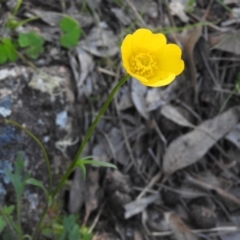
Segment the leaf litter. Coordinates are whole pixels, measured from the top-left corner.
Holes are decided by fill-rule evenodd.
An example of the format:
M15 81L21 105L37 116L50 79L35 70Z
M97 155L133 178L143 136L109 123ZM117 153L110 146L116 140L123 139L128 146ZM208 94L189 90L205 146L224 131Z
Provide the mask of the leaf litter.
M0 106L12 112L9 118L17 119L23 124L39 134L53 156L52 168L56 174L60 174L66 167L76 152L76 148L113 85L122 75L119 47L123 37L137 28L146 27L156 31L168 32L168 41L182 44L186 72L166 88L149 88L138 86L138 82L133 80L124 86L116 96L117 104L111 104L90 141L87 155L93 155L94 159L117 164L118 171L101 168L87 168L87 181L83 181L80 169L76 170L70 184L68 203L68 210L80 216L82 222L93 229L94 235L93 239L135 239L170 239L198 239L198 236L216 240L216 235L221 239L227 240L238 239L237 226L231 219L238 199L239 183L239 97L234 90L239 69L239 46L237 26L239 22L236 15L240 7L238 1L231 0L217 1L169 1L118 1L100 0L96 2L63 1L59 5L52 2L38 4L26 0L18 15L19 19L38 16L38 19L20 27L17 32L25 33L34 30L45 39L41 56L33 62L40 71L36 71L24 65L20 59L15 63L1 66L0 73ZM76 47L67 50L60 47L60 35L59 22L66 14L75 19L83 31ZM191 205L202 216L202 209L209 209L217 216L220 226L209 229L201 229L196 223L196 216L187 213L192 211ZM28 163L41 180L44 176L40 162L37 169L30 164L36 152L32 146L27 147L32 151ZM56 115L62 112L67 113L67 123L65 128L58 127L55 123ZM202 59L206 60L214 77L214 84L218 87L216 92L209 80L209 73ZM169 3L177 2L181 9L175 14ZM0 7L0 13L11 10L10 3ZM4 105L6 97L11 98L12 104L9 108ZM224 104L228 94L233 92L231 98ZM206 200L214 200L210 208ZM223 103L226 111L219 113ZM203 215L203 222L207 222L207 215ZM163 175L169 175L166 180ZM239 218L237 210L235 214Z
M186 167L196 162L202 158L214 144L232 130L238 122L240 118L240 111L239 107L234 107L220 115L215 117L214 119L208 120L199 125L196 129L191 132L179 137L170 144L164 156L163 163L163 169L166 174L171 174L178 170Z

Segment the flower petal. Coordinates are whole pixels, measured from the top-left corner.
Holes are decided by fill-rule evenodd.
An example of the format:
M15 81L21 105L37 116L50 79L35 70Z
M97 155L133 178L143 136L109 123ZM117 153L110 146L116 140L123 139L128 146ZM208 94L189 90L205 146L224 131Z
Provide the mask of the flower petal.
M132 42L133 46L136 51L144 49L144 50L148 50L150 52L155 51L161 48L166 45L166 37L162 34L161 33L157 34L153 34L150 30L142 28L137 30L136 30L132 36Z
M146 85L148 83L148 79L147 79L143 77L133 73L130 71L129 72L126 70L129 75L130 75L134 78L138 80L143 84L145 83Z
M184 63L181 59L181 55L182 51L181 51L180 47L174 44L167 44L163 49L162 54L159 54L158 58L159 62L159 66L162 71L165 71L173 73L176 75L179 75L184 69Z
M175 79L176 75L179 75L184 69L184 63L181 57L182 53L181 48L174 44L166 44L166 38L162 33L156 34L152 33L151 31L147 29L142 28L137 30L132 34L127 35L123 41L121 48L122 58L122 63L127 73L138 80L144 85L152 87L164 86L169 84Z
M167 77L158 81L155 81L149 82L147 86L153 87L157 87L164 86L169 84L175 79L176 75L172 73L170 73ZM142 83L142 84L146 85L143 83Z

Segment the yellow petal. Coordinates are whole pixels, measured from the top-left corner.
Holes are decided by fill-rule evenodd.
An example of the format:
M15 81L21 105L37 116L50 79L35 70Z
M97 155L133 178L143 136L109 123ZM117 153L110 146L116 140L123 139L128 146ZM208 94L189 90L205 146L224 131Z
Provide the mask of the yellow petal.
M130 75L141 82L143 84L147 84L148 80L149 79L147 79L142 76L140 76L131 72L131 71L132 70L128 71L125 69L129 75Z
M158 55L159 62L159 66L162 71L166 71L168 72L176 74L174 75L179 75L184 69L184 63L181 59L181 56L182 52L179 46L178 46L174 44L168 44L162 49L162 53Z
M123 65L126 70L130 68L129 63L129 59L132 53L132 35L128 34L124 39L121 46L121 52Z
M121 48L122 58L122 62L123 66L128 74L140 81L144 85L154 87L163 86L167 85L173 81L177 75L179 75L184 69L184 63L181 58L182 52L178 46L174 44L166 44L166 37L162 34L153 34L150 30L141 28L137 30L132 34L127 35L123 41Z
M136 30L132 36L132 45L135 51L142 50L142 49L152 52L150 51L155 51L162 47L166 45L166 39L164 35L159 33L160 34L155 34L150 31L150 30L142 28L143 29L140 29Z
M176 75L172 73L170 73L166 78L156 81L152 81L147 84L147 86L152 87L156 87L165 86L169 84L175 79ZM143 82L142 84L144 84Z

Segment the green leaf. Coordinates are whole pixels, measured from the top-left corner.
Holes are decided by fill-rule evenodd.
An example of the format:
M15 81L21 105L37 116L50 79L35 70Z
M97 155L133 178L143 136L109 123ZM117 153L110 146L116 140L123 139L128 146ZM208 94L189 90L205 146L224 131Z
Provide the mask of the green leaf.
M65 32L72 32L74 30L79 29L79 25L77 21L74 19L68 16L63 17L60 21L59 24L60 29Z
M86 168L83 164L79 164L78 166L82 171L83 176L83 180L86 180Z
M0 44L0 64L3 64L7 62L8 58L7 59L7 54L5 48L5 47L1 42Z
M77 45L79 39L81 35L81 30L77 21L73 19L68 16L66 16L60 20L59 25L60 29L64 32L63 33L60 37L60 45L66 48L70 48L76 45Z
M28 33L20 33L18 37L18 42L20 47L25 48L26 48L25 52L28 57L32 59L37 59L39 56L44 50L43 46L44 42L44 39L33 31L32 31Z
M15 206L13 205L9 205L11 206L5 206L3 209L3 213L6 217L8 216L10 216L10 217L9 220L11 220L11 218L10 214L11 215L13 213ZM4 217L0 215L0 233L3 231L7 224L7 223L4 218Z
M3 64L7 62L8 60L12 62L16 61L17 57L17 53L15 45L13 44L11 39L9 38L3 38L5 39L1 39L0 44L0 64Z
M3 217L1 215L0 217L0 233L3 231L7 224Z
M13 205L9 205L11 206L4 207L3 212L7 215L11 215L13 212L15 208L15 206Z
M21 176L24 165L24 163L22 159L22 157L20 153L18 153L17 158L14 165L14 173L12 173L7 169L6 168L6 172L9 178L13 185L15 192L17 196L17 199L20 199L23 192L24 186L24 184L22 180L22 176Z
M15 239L15 236L12 235L14 234L10 231L5 231L1 239L4 240L10 240Z
M3 44L5 45L5 50L7 54L8 59L12 62L16 61L17 57L17 54L15 46L13 44L11 39L7 38L3 40Z
M77 161L76 166L85 165L91 165L103 167L108 167L116 169L118 168L113 164L105 162L98 161L92 160L81 159Z
M39 180L32 178L30 178L26 180L25 183L26 184L28 184L36 186L40 188L44 191L44 192L45 193L47 200L49 195L48 192L44 186L42 182L38 181Z
M69 238L67 239L72 240L79 240L80 238L79 226L76 224L75 224L69 233Z
M65 47L66 48L70 48L74 46L78 43L78 41L80 34L77 32L69 32L71 33L67 33L61 36L60 37L60 42L61 46Z

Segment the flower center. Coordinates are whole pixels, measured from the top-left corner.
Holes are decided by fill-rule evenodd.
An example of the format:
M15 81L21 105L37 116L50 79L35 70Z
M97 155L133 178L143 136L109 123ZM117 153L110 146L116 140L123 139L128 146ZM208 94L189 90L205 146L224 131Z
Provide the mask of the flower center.
M138 53L130 58L130 66L133 73L146 78L150 78L154 76L156 73L157 65L155 60L151 54L147 53L141 53Z

